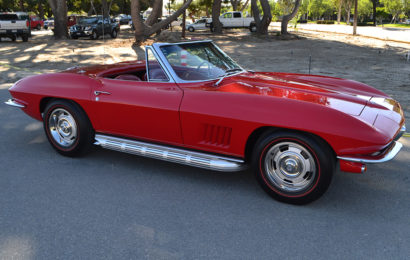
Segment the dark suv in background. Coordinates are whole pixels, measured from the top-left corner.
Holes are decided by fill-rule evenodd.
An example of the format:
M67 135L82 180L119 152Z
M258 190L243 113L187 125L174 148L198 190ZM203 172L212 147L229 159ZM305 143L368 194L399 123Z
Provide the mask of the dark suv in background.
M116 38L120 30L119 24L113 20L109 18L104 18L104 20L102 16L94 16L90 17L81 18L77 24L70 27L70 35L72 39L77 39L80 37L89 37L94 40L98 39L101 36L108 34L110 34L112 38Z

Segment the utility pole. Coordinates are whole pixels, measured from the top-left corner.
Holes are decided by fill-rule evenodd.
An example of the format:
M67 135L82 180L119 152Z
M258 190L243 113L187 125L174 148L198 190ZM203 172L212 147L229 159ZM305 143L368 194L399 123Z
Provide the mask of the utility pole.
M185 27L186 13L186 8L183 13L182 24L182 32L181 37L184 38L185 38L185 33L186 27L185 29L186 25ZM184 0L183 2L185 5L186 0Z
M357 18L358 14L358 0L354 0L354 15L353 30L353 35L356 35L357 33L357 20L358 16Z

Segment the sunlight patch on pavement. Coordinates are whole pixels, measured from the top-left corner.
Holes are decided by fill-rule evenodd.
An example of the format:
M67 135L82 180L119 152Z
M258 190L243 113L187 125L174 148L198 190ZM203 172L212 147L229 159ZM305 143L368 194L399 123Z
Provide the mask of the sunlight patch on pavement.
M31 140L28 144L38 144L46 142L46 138L44 134L42 134L38 136Z
M14 237L9 237L5 239L1 239L0 242L0 253L1 259L33 259L34 257L34 248L33 244L31 240L26 238L13 236Z
M31 57L30 55L25 55L27 56L17 57L13 60L16 62L20 62L29 60Z
M24 52L38 51L43 49L43 48L47 46L47 44L41 44L36 46L35 46L24 50Z
M0 84L0 89L8 89L14 84L12 83L3 83L5 84Z
M28 124L25 128L25 131L35 131L41 129L42 127L43 126L41 122L36 122Z

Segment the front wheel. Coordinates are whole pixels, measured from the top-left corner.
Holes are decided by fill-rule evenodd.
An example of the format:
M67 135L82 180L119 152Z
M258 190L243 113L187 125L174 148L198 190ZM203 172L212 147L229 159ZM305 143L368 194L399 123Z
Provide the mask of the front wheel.
M99 37L99 36L97 32L97 31L94 30L92 33L91 37L89 37L93 40L97 40Z
M190 32L194 32L196 30L192 27L188 27L188 31Z
M257 180L265 191L275 199L284 202L294 204L307 204L317 199L324 194L331 182L335 166L335 158L331 149L324 141L312 135L293 132L278 131L272 133L266 134L259 139L255 147L252 164Z
M94 136L94 131L88 118L84 111L75 103L65 100L54 100L47 105L44 112L43 125L49 142L56 151L63 155L73 157L84 154L91 146Z

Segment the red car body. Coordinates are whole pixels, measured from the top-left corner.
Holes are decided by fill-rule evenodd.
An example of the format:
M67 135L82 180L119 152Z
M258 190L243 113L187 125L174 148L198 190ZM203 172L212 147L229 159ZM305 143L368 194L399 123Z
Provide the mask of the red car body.
M44 21L39 18L35 16L30 16L30 27L31 29L35 29L40 30L43 26L44 28Z
M279 127L304 131L316 134L328 142L338 156L371 154L385 148L399 132L404 123L403 113L399 104L383 93L362 83L342 79L320 76L285 73L258 73L248 72L226 79L218 89L213 86L214 82L181 84L167 83L125 81L105 78L104 74L117 73L131 69L145 69L145 62L136 61L116 64L88 67L84 73L78 73L79 69L74 69L59 73L34 76L18 82L10 91L13 97L27 106L22 110L32 117L42 121L41 103L48 98L68 98L76 102L86 111L96 132L131 137L244 158L246 144L251 134L263 127ZM393 110L369 101L370 97L386 99L393 105ZM94 101L94 90L103 90L116 94L107 96L102 95L99 102ZM229 144L223 139L224 135L231 135ZM140 126L136 130L135 121Z
M359 82L331 77L288 73L256 72L244 71L226 78L216 87L216 80L187 82L158 82L119 80L113 76L134 72L142 76L146 70L145 61L133 61L109 65L103 65L71 69L57 73L33 76L19 81L9 89L15 103L21 105L24 112L35 119L42 120L45 107L49 99L65 99L73 101L83 109L96 133L219 155L248 162L254 141L266 128L286 129L315 135L325 141L339 160L341 169L345 171L356 172L363 172L364 162L383 161L396 143L395 141L405 129L403 111L398 103L382 92Z

